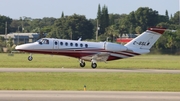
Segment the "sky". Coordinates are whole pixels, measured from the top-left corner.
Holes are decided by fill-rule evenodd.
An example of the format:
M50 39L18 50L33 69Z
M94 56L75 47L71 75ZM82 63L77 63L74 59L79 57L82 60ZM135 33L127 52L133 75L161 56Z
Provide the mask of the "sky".
M133 11L135 11L140 7L148 7L159 12L159 14L164 15L165 15L165 11L168 10L169 16L172 14L173 15L180 9L179 4L180 6L180 0L0 0L0 15L8 16L9 17L15 19L19 19L19 18L24 16L34 18L38 18L49 17L60 18L63 11L65 16L66 15L72 15L74 14L85 15L87 19L95 19L97 16L98 6L100 3L101 7L102 8L105 4L108 8L109 15L110 13L117 14L128 14Z

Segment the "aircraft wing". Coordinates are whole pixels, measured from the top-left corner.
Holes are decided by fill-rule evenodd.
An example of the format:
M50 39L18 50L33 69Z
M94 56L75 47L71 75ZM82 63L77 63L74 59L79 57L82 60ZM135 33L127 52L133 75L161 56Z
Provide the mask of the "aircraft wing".
M109 52L99 52L99 53L92 55L82 57L80 58L87 61L91 61L92 59L96 61L102 62L106 62L110 55Z
M135 56L136 55L141 55L138 53L134 52L130 50L129 51L125 51L115 52L101 52L91 55L81 57L81 59L88 61L95 60L93 61L104 62L114 60L126 58Z

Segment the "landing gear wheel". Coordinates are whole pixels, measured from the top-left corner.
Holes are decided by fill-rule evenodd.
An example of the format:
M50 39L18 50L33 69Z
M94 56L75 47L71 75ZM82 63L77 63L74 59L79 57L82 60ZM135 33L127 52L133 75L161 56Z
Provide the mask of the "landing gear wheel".
M28 58L29 61L32 61L33 59L32 55L31 57L30 55Z
M85 67L85 62L81 62L80 65L81 67Z
M96 63L92 63L91 66L94 70L97 66L97 64Z

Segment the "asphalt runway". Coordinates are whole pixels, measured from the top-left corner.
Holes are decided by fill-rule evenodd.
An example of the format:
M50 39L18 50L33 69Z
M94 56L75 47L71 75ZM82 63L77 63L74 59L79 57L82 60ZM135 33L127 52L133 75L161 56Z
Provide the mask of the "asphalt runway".
M180 92L134 92L108 91L0 91L0 101L180 101Z
M180 72L180 70L166 70L150 69L88 69L82 68L78 69L74 69L58 68L0 68L0 72L118 72L133 73L166 73L179 74Z

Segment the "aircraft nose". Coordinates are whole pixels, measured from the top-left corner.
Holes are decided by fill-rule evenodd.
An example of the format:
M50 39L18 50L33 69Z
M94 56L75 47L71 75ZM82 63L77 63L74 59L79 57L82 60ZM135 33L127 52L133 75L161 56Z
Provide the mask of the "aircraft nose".
M21 46L19 45L15 47L16 50L20 50L21 48Z
M22 50L27 49L28 45L27 46L25 45L19 45L14 48L17 50Z
M22 51L29 50L34 49L32 48L36 45L30 44L21 44L23 45L19 45L14 48L17 50Z

